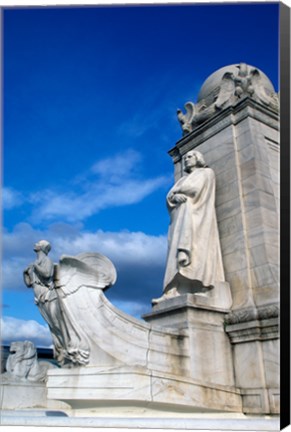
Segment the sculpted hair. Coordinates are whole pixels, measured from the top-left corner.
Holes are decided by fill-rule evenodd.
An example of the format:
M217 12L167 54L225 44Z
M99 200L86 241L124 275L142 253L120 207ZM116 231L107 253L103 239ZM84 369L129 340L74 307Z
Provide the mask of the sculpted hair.
M200 167L205 167L207 166L204 159L203 155L198 151L196 151L192 152L196 155L197 161L197 166Z
M51 246L49 242L45 240L41 240L40 242L39 240L39 244L41 248L41 250L47 254L50 252L51 248Z
M191 153L195 154L196 158L196 166L199 167L208 167L204 159L204 156L199 151L193 150L191 150L186 153L186 154L191 152ZM185 171L185 168L184 169Z

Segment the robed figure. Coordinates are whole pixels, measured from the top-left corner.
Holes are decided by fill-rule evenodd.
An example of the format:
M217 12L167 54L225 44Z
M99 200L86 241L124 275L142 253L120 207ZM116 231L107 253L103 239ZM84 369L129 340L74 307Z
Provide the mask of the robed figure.
M164 295L159 299L153 300L154 304L162 300L185 293L205 292L215 287L216 283L225 281L215 209L215 176L213 170L207 166L201 153L197 151L190 151L183 157L185 175L179 179L169 192L167 196L167 205L170 216L170 223L168 235L168 252L164 282Z
M80 254L75 257L67 256L62 256L58 265L47 256L51 249L50 243L44 239L33 245L37 256L36 260L27 267L24 272L24 280L27 286L33 288L34 292L35 302L48 325L53 339L54 357L60 365L69 367L89 364L90 357L90 346L88 338L83 329L80 310L81 300L90 289L106 289L116 281L116 269L108 258L98 253L86 253ZM85 307L89 310L91 303L86 303Z

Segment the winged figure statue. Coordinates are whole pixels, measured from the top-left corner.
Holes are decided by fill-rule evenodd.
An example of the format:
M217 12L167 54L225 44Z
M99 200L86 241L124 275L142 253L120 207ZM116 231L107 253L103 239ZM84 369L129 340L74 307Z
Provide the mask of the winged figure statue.
M90 345L83 330L79 314L79 307L78 296L82 295L82 290L98 289L105 290L114 284L116 280L116 271L112 262L106 257L98 253L83 253L76 256L62 256L58 264L54 264L48 256L51 246L46 240L42 240L35 244L34 249L37 255L37 259L24 270L24 280L26 285L34 289L35 302L50 329L54 347L54 357L61 366L84 365L89 364L90 352Z

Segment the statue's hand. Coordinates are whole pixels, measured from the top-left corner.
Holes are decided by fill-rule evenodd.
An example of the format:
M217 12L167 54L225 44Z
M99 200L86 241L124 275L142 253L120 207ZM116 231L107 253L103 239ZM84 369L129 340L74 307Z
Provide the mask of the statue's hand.
M174 194L171 200L174 204L180 204L186 202L187 198L186 195L178 193L176 194Z
M179 266L184 267L188 266L191 262L189 254L184 251L185 250L182 250L178 251L178 257L177 255L178 264Z
M29 265L24 271L23 273L24 281L27 286L28 287L32 287L33 283L33 276L32 265Z

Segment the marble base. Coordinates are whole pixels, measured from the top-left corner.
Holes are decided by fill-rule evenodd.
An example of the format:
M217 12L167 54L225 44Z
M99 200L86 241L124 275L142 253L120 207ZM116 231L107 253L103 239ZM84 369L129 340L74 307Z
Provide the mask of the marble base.
M200 295L187 294L166 300L155 306L152 312L142 317L155 328L159 326L167 328L172 327L188 333L189 342L189 375L192 379L200 381L201 379L207 385L216 385L235 386L233 371L233 362L231 345L229 339L224 330L224 322L227 311L216 307L209 306L207 297Z
M184 288L182 283L177 290L171 290L167 293L164 293L160 298L152 300L153 310L159 310L167 307L167 303L171 300L176 299L178 303L186 301L185 299L192 301L192 303L206 305L212 308L222 310L229 311L232 305L232 299L231 295L230 286L228 282L217 282L215 286L210 289L204 288L200 288L198 291L194 292L193 289L189 291L189 288L185 287Z
M198 294L185 294L167 299L153 306L152 311L143 315L142 318L147 322L153 325L170 328L171 327L182 329L190 327L193 320L189 322L189 315L195 316L200 311L205 311L213 312L213 314L225 314L229 312L230 303L228 303L228 307L223 307L213 306L208 293L200 293Z
M68 405L63 402L59 401L47 401L47 391L45 383L34 383L26 381L22 382L6 382L8 383L1 382L0 392L1 402L1 410L11 410L26 409L37 408L52 409L56 410L68 408Z
M241 412L241 393L231 386L211 385L189 378L184 378L174 375L139 367L85 367L77 369L61 369L49 371L47 386L49 400L60 400L70 405L75 415L80 415L84 410L92 412L108 409L112 412L112 407L117 407L126 411L132 407L144 409L151 409L156 411L193 413L198 412Z

